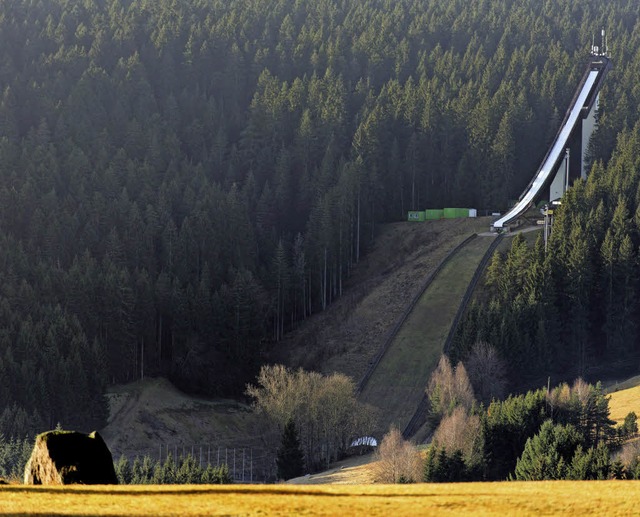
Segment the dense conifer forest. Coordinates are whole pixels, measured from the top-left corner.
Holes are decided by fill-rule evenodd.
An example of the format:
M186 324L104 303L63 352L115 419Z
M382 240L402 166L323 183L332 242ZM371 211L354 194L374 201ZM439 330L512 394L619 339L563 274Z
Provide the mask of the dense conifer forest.
M590 182L575 189L556 225L549 254L516 248L507 260L509 276L494 276L495 301L487 308L501 335L484 337L520 366L533 354L537 365L581 363L637 350L637 331L630 316L637 313L638 183L637 75L640 64L636 3L628 0L599 1L454 0L3 0L0 4L0 376L0 433L17 436L60 422L66 427L100 427L106 419L105 386L150 375L165 374L183 387L208 394L240 394L259 369L269 348L288 329L342 295L342 283L375 235L377 223L404 219L407 210L453 206L502 209L525 187L555 131L584 68L592 35L604 26L610 35L615 65L603 91L599 127L591 158L598 161ZM546 312L559 303L568 319L559 323ZM497 258L492 270L505 269Z

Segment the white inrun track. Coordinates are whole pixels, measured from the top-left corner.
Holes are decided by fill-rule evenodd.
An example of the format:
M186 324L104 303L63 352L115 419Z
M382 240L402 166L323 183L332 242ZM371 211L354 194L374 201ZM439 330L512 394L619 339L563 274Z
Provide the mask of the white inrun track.
M601 71L597 70L591 70L588 75L579 94L570 109L569 116L565 118L564 123L543 163L540 167L534 179L530 184L519 202L502 217L493 223L493 228L502 229L505 225L519 217L527 211L531 204L551 178L556 171L556 166L567 145L570 136L581 114L582 110Z

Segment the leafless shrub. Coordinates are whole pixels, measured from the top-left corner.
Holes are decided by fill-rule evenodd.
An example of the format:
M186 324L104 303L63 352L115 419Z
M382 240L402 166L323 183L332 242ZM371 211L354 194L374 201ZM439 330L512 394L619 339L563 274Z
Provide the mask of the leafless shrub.
M422 478L423 463L419 453L413 444L403 439L400 432L397 428L392 427L389 432L385 435L376 452L376 462L373 467L374 480L379 483L384 483L417 482Z
M614 461L618 460L628 469L632 467L640 462L640 441L633 441L627 443L623 445L619 452L614 455L612 459Z

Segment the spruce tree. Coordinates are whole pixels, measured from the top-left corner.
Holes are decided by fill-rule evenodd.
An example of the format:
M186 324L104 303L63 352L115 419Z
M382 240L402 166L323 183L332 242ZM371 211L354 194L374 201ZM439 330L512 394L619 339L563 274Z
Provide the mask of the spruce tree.
M281 445L276 458L278 478L286 480L302 475L304 468L304 460L303 453L301 448L297 430L293 419L290 419L286 425L283 432Z

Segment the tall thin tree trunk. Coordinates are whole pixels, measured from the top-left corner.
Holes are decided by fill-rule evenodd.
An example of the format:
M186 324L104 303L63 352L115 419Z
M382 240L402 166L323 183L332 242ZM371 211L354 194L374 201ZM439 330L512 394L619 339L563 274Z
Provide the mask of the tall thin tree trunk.
M304 276L304 272L303 271L302 280L302 301L303 319L306 320L307 313L306 306L306 281Z
M356 263L359 263L360 251L360 220L361 216L360 211L360 189L358 189L357 204L357 212L356 235Z
M412 167L412 183L411 204L411 209L414 210L416 209L415 196L415 167Z
M327 304L327 249L325 246L324 251L324 264L322 282L322 304L323 312L326 308Z
M343 249L342 243L343 239L343 229L342 218L340 218L339 229L339 239L338 268L338 281L339 285L338 290L338 296L341 297L342 295L342 271L343 253L342 249Z
M158 366L162 371L162 334L163 328L162 319L162 315L160 312L159 316L158 335Z
M371 207L371 237L370 239L371 243L374 239L375 223L375 203L373 199L372 198Z

